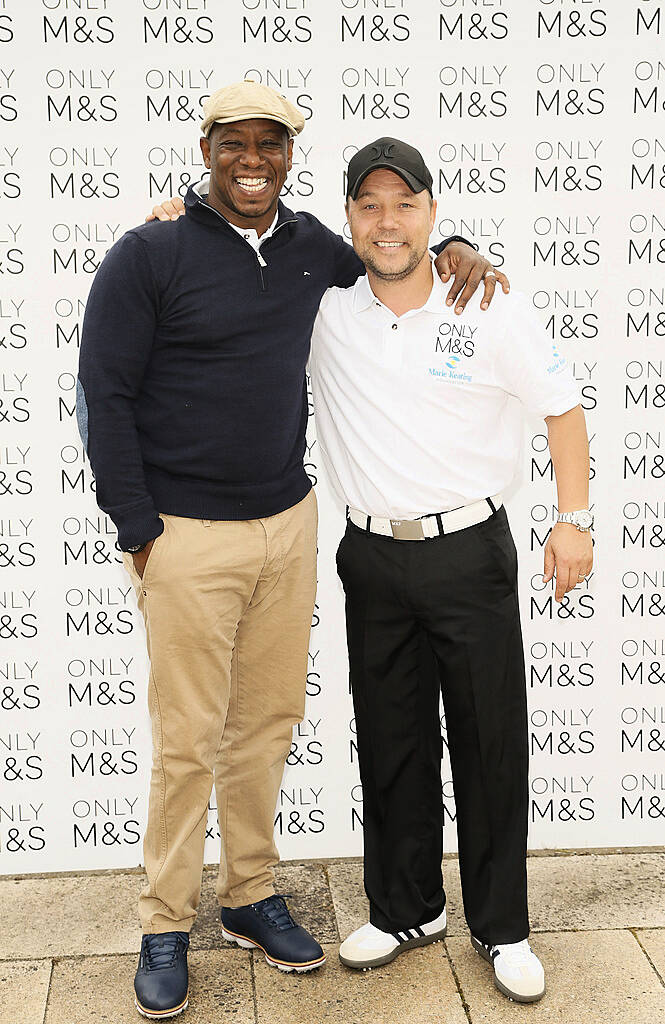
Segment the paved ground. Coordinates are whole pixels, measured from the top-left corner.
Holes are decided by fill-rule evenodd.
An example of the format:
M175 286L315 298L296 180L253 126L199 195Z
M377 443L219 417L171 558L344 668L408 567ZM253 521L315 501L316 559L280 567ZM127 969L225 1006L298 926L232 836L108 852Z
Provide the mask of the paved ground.
M532 945L545 964L549 992L539 1004L525 1006L509 1002L493 987L490 968L471 948L461 910L457 864L453 857L444 863L449 913L449 934L445 943L413 950L385 967L362 974L341 967L336 955L339 939L367 919L359 860L320 861L282 864L279 874L279 891L294 893L292 904L300 920L325 946L330 958L321 970L305 975L287 975L267 966L262 957L229 946L222 940L214 894L214 871L205 869L201 914L193 931L190 958L190 1009L179 1019L185 1024L394 1024L505 1024L515 1021L551 1024L665 1024L665 851L537 856L529 857ZM132 982L140 938L135 915L135 900L143 878L138 872L0 879L0 1024L72 1024L140 1022L132 1001Z

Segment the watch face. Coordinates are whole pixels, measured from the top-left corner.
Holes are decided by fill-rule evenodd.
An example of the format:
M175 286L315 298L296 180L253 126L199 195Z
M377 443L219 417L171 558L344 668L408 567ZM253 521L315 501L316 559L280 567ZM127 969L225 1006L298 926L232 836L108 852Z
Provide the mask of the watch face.
M577 519L579 524L582 528L586 529L590 528L593 522L593 515L588 511L583 511L577 514Z

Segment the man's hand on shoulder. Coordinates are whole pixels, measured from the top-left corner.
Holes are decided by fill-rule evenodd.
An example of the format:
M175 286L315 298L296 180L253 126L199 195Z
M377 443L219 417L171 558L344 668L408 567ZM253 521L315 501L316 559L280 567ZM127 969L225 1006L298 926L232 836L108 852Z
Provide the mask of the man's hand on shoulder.
M492 301L497 280L501 283L504 293L508 293L510 289L509 279L502 272L495 270L491 263L471 246L459 241L449 242L435 260L435 266L442 281L446 284L454 276L453 283L446 300L449 307L457 300L454 312L459 315L480 284L484 281L484 293L481 303L481 309L486 310Z
M181 216L186 214L184 203L180 196L175 196L165 201L160 205L153 206L152 212L145 217L145 221L148 222L155 220L165 221L176 220Z

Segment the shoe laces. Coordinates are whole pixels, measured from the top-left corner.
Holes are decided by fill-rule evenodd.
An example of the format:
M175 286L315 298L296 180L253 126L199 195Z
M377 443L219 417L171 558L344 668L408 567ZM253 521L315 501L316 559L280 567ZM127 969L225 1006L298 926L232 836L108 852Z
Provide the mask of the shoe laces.
M187 933L175 932L152 934L144 936L143 947L146 968L150 971L167 969L174 965L181 950L186 951L189 943Z
M504 955L517 967L525 966L529 965L532 952L528 942L526 939L516 943L496 945L493 948L497 950L499 954Z
M297 926L291 915L285 902L286 898L290 898L290 894L275 894L253 905L254 909L258 913L274 928L279 931L286 931Z

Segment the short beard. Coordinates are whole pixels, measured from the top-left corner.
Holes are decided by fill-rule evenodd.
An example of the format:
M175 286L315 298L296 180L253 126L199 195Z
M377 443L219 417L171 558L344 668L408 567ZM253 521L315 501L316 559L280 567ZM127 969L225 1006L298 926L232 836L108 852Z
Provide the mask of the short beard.
M358 254L368 271L378 278L385 281L400 281L410 276L420 264L427 250L424 250L419 253L414 250L411 251L407 265L401 270L391 272L381 269L374 261L374 256L370 248L365 252Z

